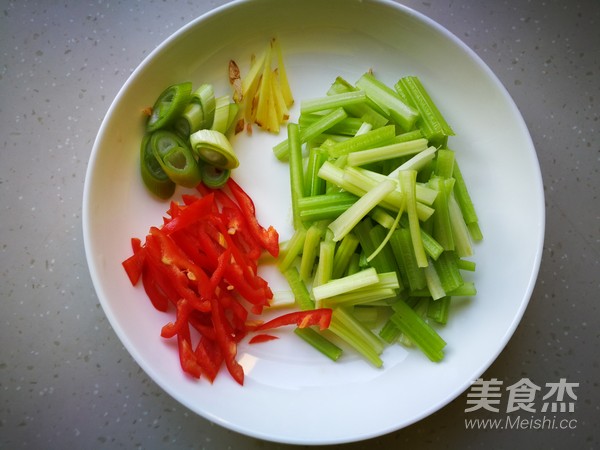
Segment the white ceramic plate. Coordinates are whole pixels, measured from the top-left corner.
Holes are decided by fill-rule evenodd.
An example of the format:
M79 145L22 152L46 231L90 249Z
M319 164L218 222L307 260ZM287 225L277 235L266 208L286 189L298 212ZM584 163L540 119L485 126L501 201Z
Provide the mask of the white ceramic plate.
M144 60L120 91L103 122L91 155L85 186L83 223L85 246L92 279L100 301L113 328L135 360L158 385L192 411L227 428L261 439L298 444L330 444L361 440L391 432L426 417L457 397L494 361L512 335L528 303L539 268L544 234L544 204L541 177L535 151L523 119L503 86L481 60L452 34L426 17L398 4L378 1L319 0L301 1L262 0L232 3L204 15L178 31ZM458 135L451 140L478 209L485 240L475 248L477 299L456 303L448 325L439 331L448 344L445 360L435 365L418 352L393 346L384 353L384 368L376 369L351 354L334 364L298 340L291 332L280 339L259 345L241 345L238 354L247 376L242 388L224 371L213 384L188 378L180 370L175 343L160 338L160 328L171 318L152 309L141 288L132 288L120 264L130 253L130 237L144 237L150 225L158 224L168 205L150 198L138 174L138 150L143 131L140 109L152 103L161 90L174 82L213 83L217 92L228 93L227 64L232 57L246 70L251 53L261 52L268 39L277 34L282 42L291 84L297 100L322 96L338 74L353 82L369 68L385 82L394 83L401 75L419 75ZM278 229L283 240L291 234L287 166L276 161L270 148L286 136L268 136L257 132L250 137L241 134L233 140L242 164L234 176L255 200L260 221ZM275 270L264 273L275 289L283 285Z

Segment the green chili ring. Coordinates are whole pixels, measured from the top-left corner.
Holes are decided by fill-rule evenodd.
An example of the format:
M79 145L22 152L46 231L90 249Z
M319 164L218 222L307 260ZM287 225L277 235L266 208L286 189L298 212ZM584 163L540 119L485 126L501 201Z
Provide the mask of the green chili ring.
M174 193L177 185L171 180L161 166L154 154L150 142L151 135L147 134L143 138L140 151L140 162L141 176L144 183L148 190L161 199L169 199Z
M155 147L153 150L162 168L169 178L178 185L188 188L193 188L197 186L203 178L199 166L190 149L186 146L178 146L171 148L161 159Z
M239 161L228 138L222 133L218 131L202 129L194 133L190 136L190 142L194 155L200 159L220 169L234 169L239 166Z
M182 82L184 83L175 84L164 90L159 96L153 106L151 114L146 125L147 132L152 132L171 125L182 113L190 101L192 90L192 82Z
M230 176L232 170L226 169L220 169L210 164L203 164L201 167L202 178L202 182L208 187L214 189L220 188L226 183Z

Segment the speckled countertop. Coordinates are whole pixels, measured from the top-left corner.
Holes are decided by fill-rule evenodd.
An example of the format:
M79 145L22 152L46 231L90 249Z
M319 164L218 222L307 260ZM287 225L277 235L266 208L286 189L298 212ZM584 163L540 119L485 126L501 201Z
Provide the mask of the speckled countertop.
M0 340L0 449L123 448L278 449L292 447L248 438L207 422L173 400L147 377L124 349L109 324L98 301L87 269L82 238L82 193L88 159L98 128L111 102L132 71L160 42L191 20L225 1L5 1L0 1ZM534 422L547 418L538 412L525 415L533 423L523 429L468 430L464 419L501 416L466 413L467 392L438 412L404 430L364 443L335 446L341 448L395 449L400 448L600 448L599 328L600 272L600 141L598 137L600 102L600 6L597 1L488 0L439 2L410 0L404 3L441 23L480 55L506 86L521 111L533 137L542 171L546 198L546 239L539 277L528 308L511 342L483 376L510 385L524 378L539 386L564 380L578 385L570 399L575 411L553 417L570 419L556 430Z

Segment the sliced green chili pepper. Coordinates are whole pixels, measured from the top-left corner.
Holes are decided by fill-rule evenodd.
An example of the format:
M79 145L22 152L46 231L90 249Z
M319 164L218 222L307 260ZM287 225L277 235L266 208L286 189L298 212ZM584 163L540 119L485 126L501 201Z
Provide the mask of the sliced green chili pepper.
M170 179L177 184L186 187L195 187L201 180L201 174L199 166L186 141L173 132L166 130L159 130L151 134L150 141L150 146L155 157L163 170Z
M192 82L182 82L184 83L175 84L169 87L162 92L153 106L152 111L146 126L147 131L150 132L172 125L181 114L190 101L192 90Z
M140 159L141 175L144 183L151 192L160 198L166 199L172 196L176 187L175 183L169 178L154 155L150 143L151 137L148 133L142 140L140 155Z
M201 166L202 180L205 185L210 188L216 189L222 187L226 183L230 176L231 171L228 169L220 169L208 163Z
M239 166L239 161L230 142L224 134L218 131L202 129L194 133L190 136L190 141L193 153L199 158L220 169L233 169Z

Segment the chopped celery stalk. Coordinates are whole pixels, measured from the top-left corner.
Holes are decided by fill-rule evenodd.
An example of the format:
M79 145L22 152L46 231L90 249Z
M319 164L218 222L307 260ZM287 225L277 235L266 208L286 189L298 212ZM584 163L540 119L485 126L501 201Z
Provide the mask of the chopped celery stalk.
M380 112L378 107L367 97L367 104L349 105L344 109L353 117L360 118L371 124L373 128L378 128L387 124L389 120ZM341 77L337 77L326 94L331 95L360 90L348 82Z
M315 308L315 304L311 297L307 287L300 277L298 270L294 266L282 272L291 289L295 298L296 303L301 310L311 310Z
M197 157L218 168L223 169L233 169L239 167L239 161L235 152L229 140L222 132L215 130L202 129L197 131L190 136L190 142L192 150Z
M430 179L429 184L430 186L438 191L438 195L433 205L436 213L432 216L433 228L432 235L436 241L440 243L445 250L454 250L454 240L452 232L452 228L448 206L448 193L443 179L435 176Z
M335 135L352 136L356 135L361 129L361 128L366 122L357 117L348 117L329 128L328 132ZM309 114L301 114L298 119L298 123L301 129L308 127L324 116L319 113L311 113Z
M381 202L385 196L395 189L395 183L389 179L377 185L362 196L356 202L329 225L334 235L333 240L337 242L353 229L356 224L371 210Z
M458 265L458 258L455 252L451 251L444 251L437 260L433 262L436 271L439 277L442 287L446 293L452 292L464 284L464 280L460 272Z
M332 279L341 278L347 270L353 255L357 249L359 244L359 240L353 233L349 233L342 239L336 249L334 256Z
M293 220L295 227L301 226L302 222L300 216L298 202L304 195L304 183L303 166L302 151L299 128L297 124L293 123L289 123L287 127L288 131L289 162L289 166L291 189L291 193Z
M365 92L361 90L352 91L330 95L320 98L305 100L301 102L300 110L301 114L312 113L329 110L337 108L344 108L350 105L363 104L366 102L366 96Z
M419 116L419 112L414 108L404 102L396 92L377 79L370 73L364 73L355 84L358 88L364 90L369 98L379 106L390 119L402 127L406 131L410 131L413 127L416 121Z
M446 324L448 319L451 300L451 296L447 296L437 300L431 300L428 302L427 317L443 325Z
M417 201L426 205L432 205L434 200L437 195L437 191L426 186L421 183L416 183L416 195ZM363 168L359 167L355 167L351 170L356 170L362 175L370 178L374 181L381 181L385 179L392 179L397 182L398 186L397 189L400 190L399 182L397 176L394 179L391 175L386 175Z
M387 343L391 344L399 339L399 338L402 333L392 320L389 318L379 332L379 337Z
M436 175L444 178L448 178L452 177L454 163L455 159L454 152L444 148L438 150L436 157L436 163L435 171Z
M306 327L304 328L295 328L294 333L331 360L336 361L340 358L343 353L343 350L325 337L318 331L310 327Z
M284 272L291 267L296 259L302 252L307 231L304 227L301 227L296 229L292 237L284 250L280 252L279 259L279 271Z
M429 325L409 306L404 301L400 301L394 304L394 313L391 317L392 322L398 327L400 331L408 337L431 361L438 362L442 360L444 355L443 350L446 343L433 328Z
M338 108L323 116L306 128L300 130L300 142L303 144L315 138L325 132L333 126L348 117L346 112L342 108ZM288 159L289 151L289 145L288 140L284 140L273 147L273 152L278 159L283 161Z
M459 257L467 257L473 255L473 249L471 243L470 232L464 220L457 201L456 200L453 191L450 191L448 197L448 209L455 249Z
M369 262L381 252L385 247L388 243L391 238L392 234L396 229L401 218L403 212L403 208L400 208L391 226L389 227L388 232L384 239L381 240L378 246L367 258L367 262Z
M473 261L471 261L463 259L459 259L458 262L459 269L467 271L474 272L476 268L476 263Z
M312 147L309 151L308 162L305 173L304 190L304 196L313 196L325 193L325 184L324 180L318 177L318 171L327 158L327 153L319 147Z
M318 262L312 284L313 290L313 298L314 296L314 289L318 286L325 284L331 280L333 271L333 264L335 252L335 243L328 237L326 232L326 237L319 243L319 255Z
M454 135L454 132L441 113L422 84L418 77L412 76L402 77L395 86L397 92L402 92L408 103L414 107L419 113L419 118L416 124L422 131L426 138L435 145L445 145L449 136Z
M317 286L313 288L313 296L316 301L318 301L337 295L341 294L374 284L379 282L379 276L374 268L369 268L352 275L336 279L333 279L323 284Z
M395 257L398 262L398 266L402 268L411 291L426 288L426 282L425 275L422 269L418 266L412 244L411 235L410 231L405 228L401 228L393 233L390 243L392 249Z
M393 288L377 287L370 287L360 289L331 297L318 302L322 307L332 308L339 306L346 306L364 304L371 304L378 301L396 298L396 292Z
M459 205L465 221L470 231L472 237L474 241L479 241L484 238L478 225L478 217L476 213L475 208L467 188L464 178L457 162L455 161L453 168L453 178L455 179L454 190L456 199Z
M395 281L398 285L397 289L400 291L404 290L404 286L401 280L401 276L399 268L390 245L385 245L379 249L377 247L371 252L365 254L369 255L376 254L373 258L367 261L368 264L372 264L377 260L379 260L379 264L375 267L379 267L378 272L381 273L385 273L392 272L397 274ZM382 226L375 224L369 231L369 236L374 247L383 241L388 233Z
M353 152L367 149L388 144L395 137L395 130L394 126L390 125L379 128L376 128L366 133L358 135L341 142L337 143L329 149L329 154L333 157L338 157L343 155L347 155Z
M389 174L390 177L395 177L400 171L411 170L419 171L429 162L434 159L437 150L434 146L430 146L425 150L416 154L416 155L412 157Z
M405 195L407 213L408 217L410 233L416 260L419 267L426 267L428 264L427 256L425 252L421 236L419 220L417 213L416 202L416 171L412 170L405 171L401 171L399 175L400 179L400 183L402 190Z
M447 294L444 290L439 276L433 264L429 264L424 268L424 272L429 293L433 300L437 300L445 296Z
M279 290L273 291L273 297L269 303L269 309L278 308L287 308L295 306L295 297L293 292L290 288L290 290Z
M309 197L304 197L298 200L299 213L301 220L308 223L318 220L328 219L333 220L350 207L359 197L346 192L338 192L340 193L325 194Z
M382 147L378 147L351 153L348 156L347 164L353 166L359 166L388 159L411 155L418 153L424 150L428 147L426 139L422 138L409 141L391 144Z
M477 292L475 286L474 282L468 281L470 282L465 282L460 286L452 291L448 292L448 296L457 297L470 297L475 296Z
M309 280L312 274L320 243L328 224L326 221L320 221L314 223L308 228L304 242L300 266L300 275L303 280Z
M396 218L392 217L383 207L377 206L368 214L373 220L381 225L387 229L393 229L397 224ZM401 210L399 209L396 217L400 217Z
M343 308L336 308L333 313L329 329L332 332L352 347L376 367L380 367L384 364L380 357L382 350L382 344L373 333L358 321L344 311Z

